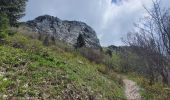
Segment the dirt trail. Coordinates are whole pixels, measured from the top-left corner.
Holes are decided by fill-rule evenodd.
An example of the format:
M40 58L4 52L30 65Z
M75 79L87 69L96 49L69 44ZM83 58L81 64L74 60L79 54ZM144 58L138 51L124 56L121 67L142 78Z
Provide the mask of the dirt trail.
M132 81L125 78L124 77L123 81L125 85L125 94L127 98L127 100L141 100L141 97L139 91L140 88L138 87L136 83Z

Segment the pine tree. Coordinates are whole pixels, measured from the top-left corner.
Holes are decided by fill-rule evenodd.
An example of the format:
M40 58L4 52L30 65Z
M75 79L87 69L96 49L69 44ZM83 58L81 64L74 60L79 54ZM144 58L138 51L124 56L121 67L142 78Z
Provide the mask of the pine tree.
M106 54L108 54L111 58L112 56L112 51L109 49L107 49Z
M16 26L17 25L17 21L26 14L23 13L25 12L26 2L29 0L0 0L0 14L6 14L8 16L10 25L12 26Z
M81 48L81 47L85 46L85 40L82 34L79 34L78 39L77 37L77 42L75 47L77 48Z
M6 14L0 14L0 39L4 38L4 36L5 38L8 32L9 21Z

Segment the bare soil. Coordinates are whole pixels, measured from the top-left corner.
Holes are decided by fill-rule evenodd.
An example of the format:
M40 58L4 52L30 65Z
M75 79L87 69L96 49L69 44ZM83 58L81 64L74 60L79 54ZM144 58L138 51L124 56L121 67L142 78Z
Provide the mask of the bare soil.
M125 95L127 98L127 100L141 100L141 96L139 92L140 89L135 82L125 78L124 77L123 81L125 85Z

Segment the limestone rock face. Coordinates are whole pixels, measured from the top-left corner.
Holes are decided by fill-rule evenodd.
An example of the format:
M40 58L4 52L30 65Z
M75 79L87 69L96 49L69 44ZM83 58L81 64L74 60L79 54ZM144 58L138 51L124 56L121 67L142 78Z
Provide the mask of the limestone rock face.
M54 37L54 39L63 41L71 45L76 45L77 43L77 39L81 33L85 41L85 47L87 47L99 49L101 46L98 38L97 37L96 33L91 27L86 24L82 22L76 21L72 21L62 20L56 17L51 16L47 15L43 15L45 16L40 16L36 18L33 20L26 22L27 26L31 28L35 32L37 32L42 35L42 34L47 35Z

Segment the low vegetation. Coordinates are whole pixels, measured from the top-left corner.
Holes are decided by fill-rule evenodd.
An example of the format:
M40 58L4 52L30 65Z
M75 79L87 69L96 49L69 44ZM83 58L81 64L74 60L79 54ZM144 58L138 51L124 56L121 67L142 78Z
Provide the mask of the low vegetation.
M118 98L122 99L126 97L124 97L123 88L123 84L120 84L121 82L119 78L115 76L107 74L104 74L106 68L105 65L100 64L96 64L90 61L83 57L78 53L70 52L66 52L62 47L54 46L47 46L49 47L43 46L42 42L35 39L31 39L30 37L23 35L19 33L15 33L14 35L9 36L5 38L5 44L1 44L0 49L0 79L2 80L0 84L1 98L12 99L71 99L107 99Z
M1 8L0 15L0 99L9 99L13 100L18 99L30 99L37 100L37 99L76 100L122 100L126 99L124 95L124 87L122 79L123 76L128 76L129 79L136 81L141 88L141 95L144 100L168 100L170 97L169 79L170 43L170 33L169 29L170 15L169 10L162 10L160 7L158 2L153 2L154 6L151 11L146 9L151 16L144 22L149 26L146 28L138 27L140 31L136 32L131 32L136 35L128 36L126 42L128 46L114 47L119 49L112 50L105 48L98 50L84 47L85 41L81 35L79 36L78 40L79 42L73 47L64 43L63 41L58 40L54 40L54 38L47 35L42 35L32 32L32 30L23 26L24 23L20 24L18 28L11 26L18 26L17 20L23 16L27 0L18 0L12 1L2 0L0 3ZM8 12L10 8L12 12Z
M155 83L152 85L151 86L149 80L141 75L134 73L128 73L128 75L129 79L133 79L132 80L137 82L140 87L142 87L141 90L141 95L144 100L168 100L170 97L170 89L168 85L161 85L163 84L156 82L158 83Z

